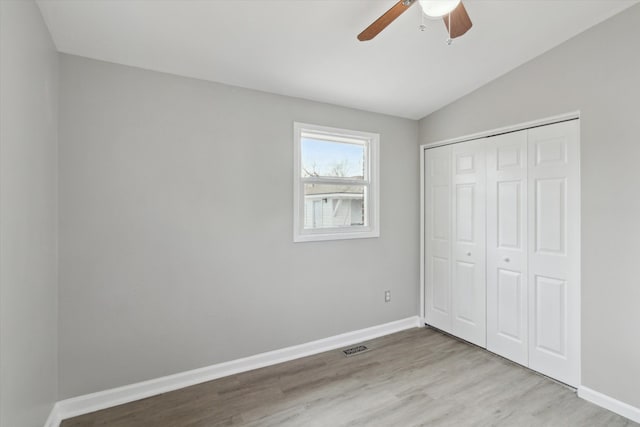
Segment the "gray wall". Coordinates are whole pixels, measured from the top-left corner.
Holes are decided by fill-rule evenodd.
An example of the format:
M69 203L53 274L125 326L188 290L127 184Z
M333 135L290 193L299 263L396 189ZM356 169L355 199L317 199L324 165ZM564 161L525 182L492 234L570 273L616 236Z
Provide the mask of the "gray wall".
M415 315L417 311L418 255L418 122L74 57L61 55L60 158L60 398L97 391L314 340ZM293 120L381 133L381 238L293 244L292 239ZM384 289L392 290L392 303L384 304Z
M638 107L640 100L640 6L636 6L593 28L484 87L423 119L420 123L420 139L422 144L577 110L581 111L582 255L582 383L586 386L640 408L640 342L638 328L640 324L640 277L638 267L640 256L640 178L637 171L640 158L640 111Z
M37 6L31 1L2 1L0 5L0 273L0 426L5 427L19 427L42 426L57 396L57 146L58 58Z

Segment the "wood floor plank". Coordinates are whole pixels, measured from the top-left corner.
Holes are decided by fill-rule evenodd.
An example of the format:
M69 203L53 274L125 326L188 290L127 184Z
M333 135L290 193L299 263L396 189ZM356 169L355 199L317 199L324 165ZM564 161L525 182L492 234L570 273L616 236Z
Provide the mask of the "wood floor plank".
M347 358L338 350L324 353L208 382L63 421L62 427L93 427L102 426L123 427L304 426L530 426L597 426L630 427L637 424L578 398L571 389L479 348L428 328L416 328L365 342L371 351Z

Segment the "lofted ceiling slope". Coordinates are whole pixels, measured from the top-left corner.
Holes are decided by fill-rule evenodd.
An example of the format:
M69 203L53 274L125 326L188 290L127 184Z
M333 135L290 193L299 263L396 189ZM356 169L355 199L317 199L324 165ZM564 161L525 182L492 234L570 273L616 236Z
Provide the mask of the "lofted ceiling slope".
M62 52L132 66L413 119L421 118L630 6L637 1L606 0L466 0L465 5L475 26L450 46L445 43L446 31L442 20L426 21L427 29L421 33L417 28L421 21L420 7L414 5L371 42L358 42L356 35L394 4L394 0L45 0L38 0L39 5L58 50Z

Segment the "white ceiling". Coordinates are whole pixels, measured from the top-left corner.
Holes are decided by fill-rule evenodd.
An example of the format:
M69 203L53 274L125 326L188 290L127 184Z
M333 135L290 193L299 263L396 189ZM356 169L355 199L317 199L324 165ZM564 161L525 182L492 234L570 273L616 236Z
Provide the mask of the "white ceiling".
M450 46L445 43L446 31L442 20L427 21L428 29L423 32L418 31L421 13L417 3L372 41L358 42L356 35L394 4L395 0L38 0L39 4L58 50L67 53L133 66L414 119L421 118L596 24L632 5L637 1L607 0L466 0L465 5L475 26Z

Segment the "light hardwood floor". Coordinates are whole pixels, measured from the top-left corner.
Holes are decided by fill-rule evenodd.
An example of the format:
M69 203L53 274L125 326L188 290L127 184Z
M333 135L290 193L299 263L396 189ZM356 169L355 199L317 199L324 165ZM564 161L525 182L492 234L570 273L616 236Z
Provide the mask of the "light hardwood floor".
M366 342L372 351L347 358L338 350L328 352L224 378L63 421L62 427L112 426L116 427L155 426L183 427L240 425L247 426L580 426L638 426L632 422L578 398L573 391L531 371L469 344L459 341L432 329L417 328Z

